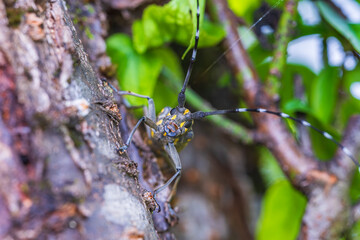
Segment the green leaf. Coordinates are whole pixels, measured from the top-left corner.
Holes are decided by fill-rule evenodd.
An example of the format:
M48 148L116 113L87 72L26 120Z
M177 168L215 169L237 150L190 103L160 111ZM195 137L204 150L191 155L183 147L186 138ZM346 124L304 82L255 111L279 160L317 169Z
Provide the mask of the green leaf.
M190 43L184 53L182 57L182 59L184 59L189 50L195 45L195 40L197 24L197 10L196 1L194 1L188 0L189 5L191 6L192 18L192 34L190 39ZM203 2L199 2L200 6L199 5L200 10L200 14L199 19L200 23L199 24L199 28L201 29L203 20L202 22L204 11L204 6ZM188 43L181 42L185 45ZM202 32L201 30L200 32Z
M358 64L352 71L348 71L344 72L344 89L349 95L350 96L355 99L357 99L352 96L350 89L352 84L356 82L360 82L360 65ZM360 102L359 99L358 101Z
M148 48L152 48L161 46L165 43L175 40L181 42L189 43L192 35L194 26L191 15L189 14L191 7L188 1L178 0L174 0L163 6L151 5L144 10L142 19L135 22L132 29L135 49L140 53L145 52Z
M332 67L325 67L320 73L313 84L310 101L310 106L312 110L314 116L324 124L328 124L330 123L333 111L334 111L337 98L338 84L340 79L339 76L339 69Z
M275 183L267 190L263 202L260 218L257 224L256 239L259 240L285 240L283 239L289 240L296 239L301 225L301 219L305 209L306 203L305 197L295 190L288 181L284 180Z
M311 87L309 95L309 104L311 111L308 115L308 121L314 126L330 134L337 140L339 139L338 129L331 128L331 124L334 120L334 112L335 112L338 99L338 92L340 77L340 71L338 68L330 67L325 67L314 80ZM320 133L314 131L310 131L310 135L312 142L312 147L316 155L319 159L326 160L332 157L336 149L336 145L332 142L328 140Z
M320 12L327 22L332 25L335 29L347 39L358 52L360 52L360 35L358 29L359 31L359 24L350 24L349 21L340 16L329 4L324 1L317 1L316 3L320 11Z
M360 175L358 171L355 171L354 177L353 177L350 189L350 195L351 203L354 204L358 203L358 202L360 198L360 191L359 187L360 183ZM357 221L352 227L351 232L350 230L349 236L353 236L353 238L346 238L349 239L359 239L356 237L360 236L360 221Z
M171 33L172 31L171 26L167 25L165 21L166 14L169 16L174 16L174 12L170 12L166 13L165 5L163 7L155 5L151 5L145 9L141 20L135 21L132 27L134 47L138 53L143 53L149 48L157 47L161 46L166 42L171 41L173 38ZM182 30L179 34L185 34ZM176 10L177 9L167 7L170 9ZM181 19L181 15L179 18Z
M123 34L115 34L107 39L107 52L113 63L118 66L117 72L117 76L121 89L125 89L143 95L152 96L162 65L163 61L155 51L149 51L143 54L140 54L135 51L129 37ZM146 104L146 100L133 97L128 97L129 103L136 105Z
M351 184L350 191L350 196L352 204L356 204L359 201L360 197L360 188L358 187L360 184L360 176L359 171L355 171Z
M349 236L346 238L344 237L343 239L350 239L354 240L359 239L360 233L360 221L358 221L354 224L353 225L351 230L347 235Z
M156 48L162 46L166 43L174 41L188 47L185 53L193 47L196 30L196 1L192 0L185 1L183 0L174 0L162 6L151 5L145 9L141 20L135 21L132 27L134 47L138 53L143 53L150 49ZM203 20L204 14L205 0L200 0L200 36L199 47L213 46L219 43L225 36L225 32L221 25L212 23L208 20ZM189 14L191 9L192 15Z
M260 5L260 1L258 0L247 0L243 1L233 0L228 0L228 4L231 10L238 16L243 16L250 10L252 10L256 8Z
M311 110L309 106L301 100L299 99L292 99L288 101L287 101L283 108L283 111L287 113L301 112L304 113L311 113Z
M280 94L281 104L282 109L286 112L288 111L287 109L291 107L288 103L290 101L294 101L295 97L294 93L300 89L295 89L294 83L294 79L297 75L301 77L301 85L303 85L305 89L303 94L307 94L316 76L307 66L299 64L287 63L284 69L285 71L283 75L281 89L279 93ZM293 111L299 111L303 107L298 106L300 107L296 110Z
M200 33L198 46L199 48L203 47L207 47L214 46L220 42L224 38L226 33L222 26L222 25L210 22L208 19L204 19L205 0L199 0L200 4ZM183 54L182 59L183 59L191 48L194 47L195 42L196 26L197 25L196 20L196 14L197 10L196 5L196 1L192 0L188 0L192 10L192 34L190 40L190 45L188 38L183 38L175 37L175 41L185 46L188 45L188 47Z
M350 90L353 84L359 84L360 82L360 66L358 65L354 70L346 72L344 72L344 85L343 89L347 95L347 98L342 103L340 107L340 120L341 126L342 128L346 126L349 119L353 114L359 114L360 112L360 100L356 98L352 95L351 90Z
M268 186L269 186L275 183L275 182L285 180L286 178L279 165L277 161L268 149L263 147L260 147L259 151L260 155L260 171L263 179Z
M309 131L313 150L318 159L323 160L328 160L334 156L335 152L338 148L338 146L333 142L328 139L327 139L321 134L315 131L311 130L312 131ZM341 137L339 133L339 129L331 126L330 124L324 124L320 122L317 118L311 115L309 115L307 119L307 121L311 123L311 124L319 129L328 133L337 141L341 141Z
M156 49L156 53L160 59L162 59L163 63L163 67L162 72L160 76L160 81L157 82L154 93L153 97L156 104L156 110L159 111L166 106L173 106L177 104L177 96L178 92L174 92L171 88L165 84L167 82L166 78L172 78L181 83L182 83L184 77L183 75L183 71L181 67L180 60L176 54L172 50L167 48Z
M253 20L252 13L254 10L260 6L261 1L257 0L244 0L240 1L236 0L228 0L228 4L230 9L238 16L241 17L245 17L245 19L249 22L251 22Z
M220 77L218 81L217 82L216 86L219 88L222 88L229 87L231 83L231 74L228 72L224 72Z
M278 8L282 8L284 4L284 0L265 0L267 1L259 0L227 0L228 2L229 8L238 16L246 20L250 25L252 24L259 19L264 12L258 14L254 16L254 11L258 10L263 3L266 2L266 3L269 7L269 9L274 7Z
M222 25L213 23L209 21L205 20L204 21L202 25L202 29L200 31L200 37L199 46L202 47L209 47L214 46L220 42L225 36L225 31Z
M261 46L260 44L256 43L256 44L250 47L249 52L251 58L254 63L256 70L259 75L260 79L264 80L265 79L267 78L269 70L270 57L272 53L271 51L264 50Z
M106 40L106 44L107 50L106 48L107 53L113 61L114 58L115 63L121 62L121 58L125 57L133 53L133 49L132 44L130 37L124 34L115 34L111 36Z
M167 86L158 80L159 76L166 77L166 75L160 75L162 69L167 72L170 73L171 77L178 79L178 81L182 81L183 77L182 69L177 55L170 48L158 48L150 50L142 54L135 51L129 36L122 34L115 34L107 39L107 51L113 63L117 65L117 75L121 89L124 89L132 91L136 93L153 97L156 104L156 110L159 111L165 106L169 106L176 104L177 94L172 91L168 90ZM140 105L147 104L147 100L129 96L127 98L132 105Z
M243 26L239 26L241 27L238 27L239 36L241 36L241 41L246 49L248 50L253 48L257 46L261 47L259 44L259 42L254 32L249 29L250 28ZM262 47L261 50L264 50Z
M338 137L338 133L330 126L337 102L339 80L339 69L327 67L317 76L305 66L294 64L288 64L282 82L282 88L280 92L282 107L283 111L292 115L293 112L301 112L306 113L308 117L307 119L312 125L329 133L336 138ZM309 130L312 142L313 149L317 157L321 159L328 159L332 157L335 150L336 145L317 132ZM302 82L305 88L305 93L309 103L305 101L294 98L295 89L293 80L295 75L300 75L302 78ZM293 121L288 121L290 128L296 133L296 126Z

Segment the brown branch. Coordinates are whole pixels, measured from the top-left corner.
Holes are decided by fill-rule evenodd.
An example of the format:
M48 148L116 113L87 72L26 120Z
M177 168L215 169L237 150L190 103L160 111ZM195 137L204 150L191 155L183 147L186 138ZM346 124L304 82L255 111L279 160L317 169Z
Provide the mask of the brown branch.
M305 156L296 144L291 135L286 129L284 125L276 118L272 116L253 114L254 121L258 127L259 133L259 140L265 143L278 160L285 173L290 179L295 186L303 185L302 180L306 180L306 175L312 170L317 169L317 165L316 161ZM231 50L227 55L227 59L239 81L241 82L245 101L250 108L256 108L260 107L272 109L276 109L275 105L271 99L262 88L257 74L239 38L235 25L235 21L226 6L225 2L221 0L214 0L213 2L218 12L219 20L225 27L227 34L225 41L226 49L238 40L238 44L234 45Z
M340 149L336 158L329 165L330 171L323 170L319 162L314 159L306 157L295 143L291 135L286 129L284 125L276 118L269 116L252 114L258 128L259 134L259 138L272 152L279 162L284 172L289 178L293 185L305 193L308 199L308 204L303 218L303 222L300 234L300 239L339 239L340 235L348 226L349 221L350 207L348 194L351 174L355 167L348 157ZM228 62L231 66L233 71L240 81L244 90L244 98L247 104L251 108L255 108L262 107L276 110L276 106L269 96L265 92L260 84L258 76L237 34L235 23L226 5L226 1L222 0L213 0L213 9L217 9L217 14L221 24L225 26L227 34L225 41L226 49L235 42L239 43L233 46L227 57ZM343 143L353 154L358 153L360 144L360 137L355 129L360 129L360 117L354 117L349 123L344 139Z
M325 185L317 185L315 181L311 186L309 193L309 199L303 219L303 224L301 232L302 239L339 239L342 232L350 226L357 217L358 216L355 212L356 207L351 209L349 197L349 190L352 177L355 167L354 163L341 151L339 150L333 162L330 162L330 171L336 178L333 184ZM347 130L345 131L343 143L355 156L359 153L360 139L359 135L357 134L360 128L360 116L353 116L348 124Z
M342 144L351 152L356 160L360 150L360 135L358 134L360 130L360 115L357 115L350 118L347 125L345 132L344 132ZM339 178L347 182L351 182L352 174L357 167L344 153L341 149L338 149L335 159L330 163L330 167L331 171L335 173Z
M280 20L278 30L276 34L276 48L273 55L273 58L270 64L269 70L269 74L266 80L267 93L273 97L277 96L279 88L281 76L283 72L286 61L287 53L287 47L290 40L296 14L296 9L298 0L287 0L285 4L285 8Z

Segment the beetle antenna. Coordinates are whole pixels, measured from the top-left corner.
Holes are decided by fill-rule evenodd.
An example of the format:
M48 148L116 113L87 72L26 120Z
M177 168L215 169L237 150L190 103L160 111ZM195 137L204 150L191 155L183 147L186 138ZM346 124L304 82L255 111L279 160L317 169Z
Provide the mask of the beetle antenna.
M196 27L195 42L190 61L186 76L184 81L183 86L178 96L178 107L183 108L185 104L186 96L185 98L185 93L191 74L196 57L198 45L199 37L199 19L200 15L199 0L197 0L197 4L196 21Z
M265 113L275 115L282 118L289 119L298 123L304 126L312 129L319 133L336 144L353 162L358 168L360 172L360 164L355 158L352 154L350 150L334 139L330 134L319 129L315 127L308 122L297 118L295 118L285 113L272 111L266 109L258 108L236 108L238 109L217 110L208 112L204 112L200 111L189 114L191 115L186 119L189 120L202 119L202 118L213 115L222 115L230 113L248 112Z

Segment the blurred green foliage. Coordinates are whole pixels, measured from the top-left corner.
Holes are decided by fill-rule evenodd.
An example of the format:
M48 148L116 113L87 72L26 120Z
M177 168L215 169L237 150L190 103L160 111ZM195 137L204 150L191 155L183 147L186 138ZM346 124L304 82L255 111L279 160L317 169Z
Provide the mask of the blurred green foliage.
M180 82L183 78L183 72L177 55L165 44L171 42L175 42L189 47L187 51L193 47L196 28L196 1L174 0L162 6L151 5L144 10L142 19L135 21L132 27L133 33L133 38L121 33L115 34L111 36L107 39L107 53L111 58L112 62L118 66L117 77L121 88L141 94L153 97L156 104L156 110L159 111L165 106L174 105L177 99L176 93L167 91L162 81L158 81L159 77L166 78L165 74L160 75L161 71L167 71ZM202 20L204 15L204 0L200 0L200 38L199 47L212 46L218 44L223 38L225 34L221 26L206 20ZM141 105L147 102L142 99L128 97L129 102L135 105ZM189 14L191 9L192 15Z
M120 33L110 36L107 41L107 51L112 61L117 67L117 76L121 89L133 91L137 93L154 97L158 112L163 106L176 106L177 98L177 92L170 89L167 83L169 78L181 85L184 75L184 71L180 64L180 59L168 45L172 42L188 47L188 51L193 46L196 22L195 17L196 8L194 0L173 0L163 6L151 5L145 9L142 18L134 22L132 29L132 38ZM322 55L321 71L315 73L308 64L287 62L282 72L281 85L278 94L280 98L279 106L281 110L294 116L298 113L302 113L315 126L333 135L337 140L341 140L341 135L351 115L360 113L360 101L351 93L351 87L360 82L360 67L357 60L352 68L345 67L345 59L340 66L332 66L329 62L329 52L323 50ZM291 187L271 153L263 148L260 151L260 168L264 181L268 187L263 201L260 219L257 224L257 239L296 239L301 222L301 218L306 204L306 199ZM351 55L351 51L360 51L360 24L354 24L342 16L324 1L318 1L312 5L321 17L318 23L307 25L301 16L297 16L291 40L316 34L322 40L323 48L326 49L326 40L330 37L335 37L341 44L346 54ZM263 47L261 43L251 31L244 30L244 26L239 26L239 31L246 46L249 54L261 79L266 79L269 72L269 63L272 59L273 51ZM201 18L199 47L209 47L218 45L226 34L220 25L210 21L204 12L205 6L205 0L201 0ZM261 5L263 1L257 0L228 0L229 6L236 15L246 21L249 27L254 22L254 13ZM320 159L331 159L336 149L335 145L316 132L310 131L314 154ZM353 203L360 198L360 177L357 172L350 192ZM223 74L215 88L223 87L231 82L231 77L228 72ZM282 9L284 4L282 0L268 0L268 5ZM299 78L303 87L301 98L295 93L299 90L294 82L295 77ZM147 104L145 100L129 97L128 100L135 105ZM188 104L199 107L199 97L189 97ZM289 127L297 138L297 125L291 122L287 122ZM357 224L351 232L355 235L359 235L360 228ZM304 53L312 49L303 49Z
M304 212L306 204L306 200L304 196L294 189L287 180L281 180L273 183L268 189L265 194L262 206L262 211L258 223L256 239L261 240L269 240L267 239L277 240L296 239L300 228L302 216Z

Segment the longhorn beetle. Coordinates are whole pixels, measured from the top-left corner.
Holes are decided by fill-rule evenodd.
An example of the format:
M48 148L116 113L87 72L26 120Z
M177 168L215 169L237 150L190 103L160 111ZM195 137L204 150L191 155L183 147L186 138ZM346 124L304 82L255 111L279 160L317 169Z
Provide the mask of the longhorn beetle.
M180 178L182 168L178 152L186 146L189 141L194 137L192 127L194 120L201 119L213 115L222 115L230 113L238 113L249 112L271 114L276 116L294 121L306 127L311 128L336 144L354 163L360 169L360 165L355 159L350 150L334 139L330 134L319 129L313 126L308 122L300 119L295 118L285 113L272 111L260 108L241 108L218 110L206 112L200 111L191 113L189 109L185 108L185 93L191 74L196 57L199 38L199 21L200 15L199 0L196 0L197 7L196 18L196 27L195 40L190 61L182 88L178 95L178 106L173 108L169 107L164 108L156 118L155 105L153 99L149 97L128 91L120 91L110 84L109 85L118 95L128 95L137 97L147 99L148 105L142 118L136 123L124 145L118 151L125 152L130 144L133 136L140 124L145 123L149 137L153 143L161 145L167 153L176 172L165 184L155 189L153 195L156 202L156 194L158 194L174 182L174 185L168 199L170 201L176 190L177 185Z

